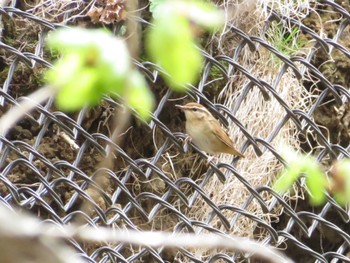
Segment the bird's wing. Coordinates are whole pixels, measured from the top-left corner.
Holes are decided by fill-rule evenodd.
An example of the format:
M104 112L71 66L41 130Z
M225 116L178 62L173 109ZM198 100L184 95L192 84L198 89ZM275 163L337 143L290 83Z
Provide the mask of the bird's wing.
M222 128L217 120L212 120L212 123L215 128L214 130L213 128L213 132L218 139L226 145L231 148L233 147L233 143L226 131Z
M233 147L233 143L229 136L228 135L224 130L216 130L214 133L217 138L226 145L231 148Z
M241 157L243 158L246 157L237 150L235 148L233 145L233 141L230 138L228 134L225 130L221 128L220 124L216 119L214 124L212 121L212 123L216 128L212 131L217 138L229 148L225 150L222 150L222 152L240 156ZM216 126L217 125L219 126Z

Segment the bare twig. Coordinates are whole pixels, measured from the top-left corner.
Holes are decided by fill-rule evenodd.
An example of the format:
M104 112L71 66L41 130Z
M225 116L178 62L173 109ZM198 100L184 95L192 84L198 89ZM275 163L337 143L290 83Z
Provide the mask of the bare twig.
M7 132L22 118L31 111L39 104L47 100L50 96L54 95L55 90L49 86L45 86L26 97L17 105L13 107L1 117L0 122L0 136L6 136Z
M261 243L244 238L232 237L226 237L215 234L174 234L162 232L140 232L132 230L118 230L100 227L80 227L72 225L68 226L56 225L45 223L41 223L32 216L15 213L0 205L0 220L2 223L0 226L0 239L7 238L17 239L22 241L27 240L31 242L35 241L40 242L44 240L47 247L52 251L54 251L50 244L57 245L57 240L62 238L67 239L73 238L86 241L101 242L118 242L143 246L160 247L166 246L169 247L191 247L211 249L216 248L224 248L253 254L269 260L275 263L289 263L294 262L271 247L262 245ZM16 247L17 251L22 248ZM63 247L60 252L64 251Z
M87 229L82 229L75 233L70 229L68 227L68 235L86 240L118 242L144 246L160 247L164 246L171 247L182 247L203 248L212 249L216 248L229 249L253 254L277 263L289 263L294 262L271 247L265 246L255 241L245 238L221 236L214 234L176 234L176 235L164 232L141 232L126 230L113 230L105 228L89 228Z

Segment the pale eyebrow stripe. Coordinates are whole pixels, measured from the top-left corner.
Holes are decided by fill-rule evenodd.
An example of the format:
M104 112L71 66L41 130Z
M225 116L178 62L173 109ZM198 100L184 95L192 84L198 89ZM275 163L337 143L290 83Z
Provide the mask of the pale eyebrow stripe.
M200 111L205 112L210 112L204 108L199 107L195 106L192 106L192 109L194 109L194 108Z

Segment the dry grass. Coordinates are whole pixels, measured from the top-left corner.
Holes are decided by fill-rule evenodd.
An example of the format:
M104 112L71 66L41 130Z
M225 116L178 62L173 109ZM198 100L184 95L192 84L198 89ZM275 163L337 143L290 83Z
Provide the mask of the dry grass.
M52 22L66 24L71 22L78 18L85 16L92 6L95 4L96 0L91 1L77 0L39 0L34 3L26 2L28 10L26 11L30 12L39 17Z
M269 14L268 7L269 6L274 8L274 9L279 11L279 13L284 15L285 16L289 17L293 17L297 19L301 19L305 18L308 13L313 7L313 5L318 1L312 0L261 0L259 1L258 1L262 8L261 12L263 16L267 16Z

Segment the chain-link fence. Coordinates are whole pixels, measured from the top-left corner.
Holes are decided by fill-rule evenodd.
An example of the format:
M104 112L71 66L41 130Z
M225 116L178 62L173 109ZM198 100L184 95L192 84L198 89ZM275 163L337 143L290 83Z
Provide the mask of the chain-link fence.
M328 169L333 160L349 156L349 103L350 35L349 31L350 11L348 0L310 2L302 18L272 4L265 9L268 18L259 30L245 30L251 26L246 19L253 14L240 12L241 23L230 26L213 45L226 41L223 49L212 52L210 45L203 49L206 62L198 85L191 90L185 99L169 90L158 77L157 67L152 63L135 61L135 65L146 75L157 98L157 107L148 126L133 118L117 144L110 139L113 116L122 112L122 106L108 97L97 108L86 108L74 114L67 114L56 110L51 99L26 115L5 137L1 137L0 174L0 197L2 203L29 211L44 221L49 221L58 225L74 223L140 230L160 230L175 233L217 233L224 236L237 235L250 237L279 248L297 262L350 262L348 257L350 240L348 211L340 206L329 196L323 207L311 207L304 193L302 180L288 198L281 197L268 186L284 163L276 147L276 142L289 144L312 154ZM64 25L92 26L88 12L92 7L104 8L104 1L14 1L9 1L0 9L2 21L0 75L2 86L0 90L1 115L42 85L42 74L56 55L44 49L44 37L48 32ZM140 247L122 244L100 243L85 243L70 239L70 243L88 262L265 262L258 258L227 250L201 250ZM205 155L192 146L184 153L184 117L173 105L197 100L209 109L230 130L240 150L246 155L245 159L229 159L223 156L208 162ZM122 30L119 16L113 20L102 21L116 32ZM115 154L112 163L104 164L108 146ZM143 27L147 26L143 14L139 20ZM268 57L272 60L267 63L259 63ZM295 44L288 39L299 39Z

